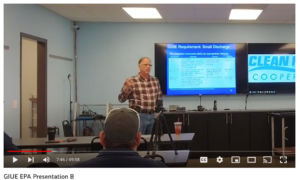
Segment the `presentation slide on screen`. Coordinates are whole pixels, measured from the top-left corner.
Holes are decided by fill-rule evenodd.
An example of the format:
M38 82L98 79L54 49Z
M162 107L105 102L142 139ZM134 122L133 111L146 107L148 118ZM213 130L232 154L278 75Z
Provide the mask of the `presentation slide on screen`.
M291 82L295 82L295 55L271 54L249 54L248 57L248 82L251 83L276 83Z
M167 76L168 86L167 91L169 95L186 94L236 94L236 49L235 44L167 44Z

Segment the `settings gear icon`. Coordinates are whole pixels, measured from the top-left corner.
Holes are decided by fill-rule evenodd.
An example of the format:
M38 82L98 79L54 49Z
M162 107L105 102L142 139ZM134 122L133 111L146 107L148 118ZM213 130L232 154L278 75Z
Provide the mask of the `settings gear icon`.
M223 162L223 158L219 156L219 157L216 158L218 163L222 163Z

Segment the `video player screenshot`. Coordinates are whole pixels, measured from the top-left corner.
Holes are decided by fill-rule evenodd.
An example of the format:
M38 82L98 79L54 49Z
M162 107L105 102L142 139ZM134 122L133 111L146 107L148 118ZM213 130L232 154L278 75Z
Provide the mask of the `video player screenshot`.
M3 167L1 179L25 179L40 180L44 179L115 180L149 180L187 180L191 179L206 180L249 180L282 180L297 179L296 154L296 103L296 66L298 65L296 55L296 19L296 4L289 2L280 3L256 2L242 3L238 1L229 3L224 1L145 2L75 2L71 4L51 1L51 3L3 3L3 52L0 77L3 100L0 106L3 134L3 156Z

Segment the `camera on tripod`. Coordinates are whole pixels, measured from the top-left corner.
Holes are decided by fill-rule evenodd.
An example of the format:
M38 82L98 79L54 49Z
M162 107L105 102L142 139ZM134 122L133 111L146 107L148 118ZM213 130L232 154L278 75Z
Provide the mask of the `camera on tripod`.
M163 134L163 126L165 126L168 137L169 136L171 143L172 146L175 151L176 156L178 154L177 151L177 150L173 140L171 136L170 130L168 126L167 125L165 117L163 116L163 112L165 112L166 111L164 107L163 106L163 100L161 99L157 99L156 102L155 112L158 113L155 118L154 121L154 123L151 135L150 140L148 147L148 149L147 154L150 158L149 153L150 155L149 151L152 150L152 154L151 157L156 155L155 154L157 149L160 145L161 143L161 139L160 139Z
M165 108L163 106L163 100L161 99L157 99L156 102L155 112L158 113L162 111L165 111Z

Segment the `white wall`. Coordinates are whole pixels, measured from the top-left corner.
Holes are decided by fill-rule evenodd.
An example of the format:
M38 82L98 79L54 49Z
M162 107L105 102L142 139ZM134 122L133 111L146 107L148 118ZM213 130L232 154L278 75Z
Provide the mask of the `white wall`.
M20 82L20 32L47 39L48 46L47 73L47 96L48 106L47 111L48 125L55 125L60 127L62 133L61 121L65 119L69 119L69 82L67 78L67 74L74 74L74 61L66 61L49 58L49 54L61 56L69 58L73 58L74 54L74 43L73 22L62 17L38 5L32 5L4 4L4 45L9 46L9 50L4 50L4 130L9 135L16 138L20 137ZM18 106L15 110L12 105L14 99L18 101Z

